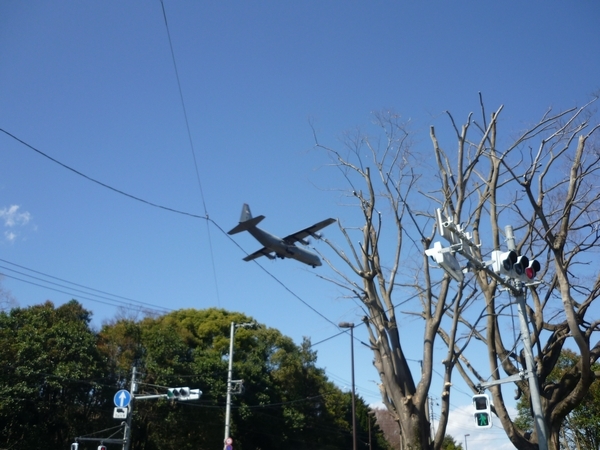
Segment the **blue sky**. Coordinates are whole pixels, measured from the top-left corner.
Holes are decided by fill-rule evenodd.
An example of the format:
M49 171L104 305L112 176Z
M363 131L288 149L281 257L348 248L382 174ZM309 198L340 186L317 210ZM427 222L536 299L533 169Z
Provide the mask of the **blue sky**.
M321 141L334 146L345 129L369 124L372 112L390 108L411 120L417 150L429 151L428 126L448 123L443 111L450 110L460 122L479 107L478 91L483 93L489 111L504 104L503 119L508 131L536 121L548 107L564 108L583 104L600 86L599 5L591 1L463 2L338 1L264 2L164 1L165 10L181 88L180 96L161 1L108 2L1 2L0 12L0 127L38 150L93 179L148 202L200 216L207 214L214 223L141 203L92 182L49 160L6 134L0 132L0 260L3 284L23 307L50 299L57 305L76 297L94 313L96 327L116 314L116 308L99 302L126 297L168 309L217 307L241 311L297 340L309 335L319 353L319 363L342 388L350 385L349 338L344 335L327 340L339 332L332 323L359 320L363 313L336 289L316 277L313 270L294 261L259 261L268 273L241 257L260 248L249 235L234 235L235 242L223 234L237 223L243 202L249 203L255 215L265 214L264 229L283 236L323 219L348 214L334 188L346 188L325 166L324 155L313 149L312 123ZM468 426L470 395L463 389L454 393L450 433L459 438L470 432L469 444L485 449L482 439L497 448L505 442L501 428L485 435ZM355 348L358 392L370 403L380 401L370 352L359 344ZM418 372L419 350L411 347L407 353ZM405 318L404 329L414 333L415 319ZM331 240L341 239L333 227L324 231ZM362 328L355 329L358 339L368 340Z

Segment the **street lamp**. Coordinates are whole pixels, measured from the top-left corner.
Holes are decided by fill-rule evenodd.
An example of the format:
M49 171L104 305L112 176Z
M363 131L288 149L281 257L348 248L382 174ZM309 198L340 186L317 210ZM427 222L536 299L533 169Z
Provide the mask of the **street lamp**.
M353 450L357 450L356 420L355 399L355 383L354 366L353 329L355 325L352 323L346 322L342 322L338 324L340 328L350 328L351 344L351 361L352 383L352 417L353 439Z
M226 408L225 427L225 438L224 436L225 449L230 444L226 444L230 438L230 421L231 405L232 383L233 361L234 341L235 329L239 327L251 327L255 325L253 322L249 323L245 323L237 324L231 321L230 334L230 341L229 356L228 367L227 390Z
M464 435L465 445L465 450L468 450L467 445L467 437L471 435L470 434L466 434Z

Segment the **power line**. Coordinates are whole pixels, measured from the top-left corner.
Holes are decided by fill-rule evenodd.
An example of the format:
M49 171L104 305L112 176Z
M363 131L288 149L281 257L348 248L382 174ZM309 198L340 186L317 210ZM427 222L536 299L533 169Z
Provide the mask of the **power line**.
M100 295L99 297L110 301L121 302L118 299L126 300L128 302L138 303L138 304L147 306L152 308L163 309L167 311L173 311L171 309L156 305L130 298L121 296L73 282L57 277L8 261L0 258L0 262L11 265L30 272L65 283L91 291L110 296L117 299L113 299ZM78 292L87 294L96 295L79 289L74 289L49 281L3 266L0 265L1 268L44 282L68 289L72 289Z
M0 127L0 131L44 157L66 169L84 178L112 191L125 196L129 198L160 209L198 219L203 219L211 223L225 236L247 255L249 254L219 225L207 215L200 215L187 212L154 203L128 193L88 176L81 172L61 162L38 149ZM264 272L272 278L294 297L308 308L332 325L337 329L338 325L316 309L294 292L284 283L255 260L253 262L259 266ZM392 306L388 311L417 297L418 293ZM343 333L337 333L337 334L311 345L311 348L321 343L325 342L338 336ZM364 323L358 323L357 327L364 325Z
M122 307L130 310L139 311L142 306L140 305L133 305L115 301L117 304L109 302L83 296L75 295L74 297L81 299L103 304L110 306ZM49 286L41 284L10 275L5 273L0 273L5 277L19 281L53 291L73 296L73 293L59 289L53 288ZM154 311L158 313L163 313L158 311Z
M62 282L58 283L1 265L0 268L28 278L29 280L5 273L3 275L9 278L29 284L72 296L78 298L111 306L115 306L135 310L143 308L162 314L173 310L165 307L113 294L60 278L10 262L4 259L0 259L0 261L30 272ZM60 283L64 283L79 287L84 289L77 289ZM97 297L95 298L86 297L90 295ZM78 294L84 294L87 296L82 296ZM48 286L49 284L57 287ZM36 280L37 282L30 280ZM77 294L72 293L77 292Z
M125 196L129 198L160 209L198 219L203 219L213 224L225 236L247 255L249 254L228 234L212 219L206 216L190 213L165 206L157 204L127 193L91 177L61 162L5 130L0 127L0 131L42 156L70 171L88 180L114 192ZM280 280L261 265L258 262L254 261L260 268L278 283L293 296L310 309L328 322L332 324L337 328L337 325L309 304L289 288Z
M164 2L161 0L161 6L171 54L174 69L179 92L180 99L184 116L190 147L195 169L196 177L199 188L205 216L208 218L209 216L207 209L200 176L198 166L195 149L192 137L186 108L180 79L173 46L165 9ZM212 246L212 240L210 232L210 228L207 222L207 231L209 247L209 251L211 260L217 299L220 305L220 298L216 273L216 268L214 258L214 254Z
M44 157L66 169L88 180L112 191L132 199L146 204L151 206L179 214L202 219L208 219L208 217L179 210L154 203L130 194L106 184L83 173L61 162L38 149L5 130L0 127L0 131L27 147Z

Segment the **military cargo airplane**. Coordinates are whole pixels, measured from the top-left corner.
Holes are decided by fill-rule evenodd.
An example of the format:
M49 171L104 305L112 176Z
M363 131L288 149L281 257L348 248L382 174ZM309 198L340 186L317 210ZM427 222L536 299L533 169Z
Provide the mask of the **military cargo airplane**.
M323 264L317 254L296 246L295 243L299 242L304 245L308 245L307 237L311 236L317 239L321 237L316 233L323 228L335 222L337 219L330 218L317 223L309 227L288 236L282 239L258 228L256 225L266 217L262 215L253 218L248 204L243 204L240 220L238 225L227 233L231 235L244 231L247 231L265 247L243 258L244 261L250 261L262 256L265 256L270 259L281 258L290 258L295 259L314 268Z

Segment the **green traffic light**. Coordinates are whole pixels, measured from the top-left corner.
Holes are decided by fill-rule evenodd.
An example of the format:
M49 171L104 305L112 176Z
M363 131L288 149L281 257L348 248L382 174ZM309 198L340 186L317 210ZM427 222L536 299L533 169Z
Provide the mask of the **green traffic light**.
M475 414L476 422L478 427L485 427L489 426L489 415L486 413L477 413Z

